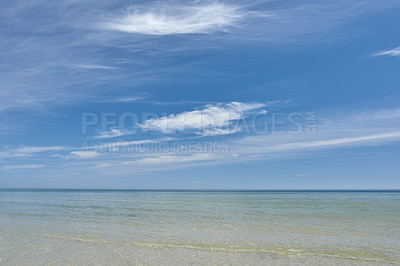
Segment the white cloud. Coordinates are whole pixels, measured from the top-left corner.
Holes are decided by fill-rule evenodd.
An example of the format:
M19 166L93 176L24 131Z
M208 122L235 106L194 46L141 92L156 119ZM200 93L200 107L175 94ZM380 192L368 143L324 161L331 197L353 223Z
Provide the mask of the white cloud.
M139 126L145 129L160 131L164 133L172 133L176 131L194 130L196 134L204 135L232 134L239 131L239 127L230 128L234 121L240 120L246 117L246 114L250 111L254 111L266 106L265 104L259 103L252 103L232 102L227 104L223 104L207 105L202 109L175 114L173 114L159 118L151 119L145 121L141 124Z
M116 69L116 67L102 65L98 65L82 64L72 64L74 65L69 65L71 66L84 69L100 69L109 70Z
M143 173L155 171L168 171L183 168L227 164L233 164L241 162L253 162L262 160L290 158L304 156L318 156L323 152L334 154L332 150L353 147L363 147L383 145L398 142L400 138L400 109L388 109L353 113L349 112L319 115L317 134L273 134L251 135L243 138L231 140L227 149L222 151L214 150L203 150L199 152L195 149L182 149L174 147L183 139L164 138L149 140L141 140L120 142L98 143L90 146L86 145L82 150L62 147L18 147L19 151L35 153L50 152L60 149L67 150L69 155L64 159L74 157L86 160L80 161L69 161L70 165L81 169L90 169L99 171L104 174L124 174ZM258 111L263 104L228 103L205 106L199 110L181 113L173 116L173 120L180 121L179 117L186 115L191 119L197 121L199 115L220 114L216 117L225 117L225 113L233 110L235 119L242 117L244 110L254 110ZM229 119L217 119L219 127L214 127L215 131L224 130L226 124L230 125ZM141 146L141 152L129 152L131 147ZM164 146L161 141L177 140L178 142ZM5 151L3 158L8 158L9 153L16 154L15 150ZM41 153L36 159L49 159L48 155L44 158ZM161 142L161 145L140 145L144 144ZM195 127L200 133L207 133ZM1 170L12 169L8 166ZM101 156L101 161L96 157ZM6 164L11 165L12 161ZM200 123L196 125L204 125Z
M40 168L41 168L45 165L33 164L30 164L26 165L8 165L1 167L0 166L0 170L7 171L23 171L35 169Z
M353 144L364 142L393 138L397 138L400 137L400 131L393 131L395 132L390 132L371 135L367 135L352 137L348 137L331 139L314 141L297 142L289 143L273 146L268 147L267 150L270 152L290 150L299 150L311 148L319 148L338 147Z
M384 51L373 54L375 56L386 56L384 55L391 56L400 56L400 46L391 50Z
M16 149L15 152L17 153L28 154L33 153L46 152L57 151L67 149L63 146L50 146L46 147L28 146L23 146L21 147Z
M198 153L200 154L180 155L179 156L173 155L163 155L163 156L144 158L133 162L136 164L141 164L152 165L157 164L155 165L163 164L180 163L198 161L202 161L215 159L216 156L212 154L205 154Z
M74 151L70 153L73 155L75 155L82 159L89 159L94 158L100 156L100 154L98 152L94 151Z
M178 141L169 145L152 146L140 152L114 152L113 147L119 147L159 141L170 141L171 139L148 140L106 143L106 147L91 146L87 148L92 151L101 151L101 161L96 158L91 159L88 155L84 161L70 163L74 166L83 169L91 169L105 175L129 175L137 173L147 173L157 171L167 171L195 167L207 167L216 165L263 161L268 160L319 156L323 153L342 156L343 152L335 154L334 149L338 149L386 145L400 142L400 109L387 109L352 113L347 111L342 114L336 114L329 113L320 118L316 134L273 134L252 135L242 138L231 140L224 150L212 149L199 151L195 149L184 149L176 148L176 144L186 144ZM352 150L352 152L372 152L361 150ZM152 147L161 147L161 149L152 149ZM209 106L198 111L205 111ZM228 104L218 106L226 107ZM163 147L168 147L164 151ZM83 156L91 154L83 154Z
M183 66L181 60L175 61L176 57L187 54L192 58L201 50L234 48L239 43L248 45L283 44L310 42L325 40L331 42L334 38L333 29L358 17L387 8L396 8L400 3L394 0L338 1L328 3L319 3L312 1L269 4L269 1L245 1L240 3L240 7L219 2L205 4L195 1L190 3L186 2L174 1L175 5L168 2L142 1L136 12L132 10L120 16L110 18L110 10L119 10L127 4L123 1L97 2L95 6L89 1L80 1L78 9L75 1L54 2L47 0L26 5L16 1L7 7L0 10L0 17L4 18L4 27L14 30L4 31L0 39L0 61L9 63L2 65L0 73L0 112L28 110L45 111L50 107L68 104L77 104L110 99L110 88L113 88L113 95L131 92L137 88L148 87L173 76L172 74L182 70L191 75L195 69L193 61ZM142 35L133 37L127 34L117 34L99 29L98 24L106 22L115 27L133 25L137 33L150 34L174 33L175 31L208 33L218 30L231 30L231 34L199 36L190 36L165 42L160 42ZM51 15L52 23L37 16L37 10ZM129 23L131 17L142 18L146 23ZM153 29L149 20L145 19L152 15L158 23ZM26 45L26 25L31 25L29 32L29 45ZM101 71L114 67L119 71ZM76 67L65 67L69 64L76 64ZM216 74L210 69L207 74ZM169 25L178 25L176 29ZM54 34L62 31L66 34ZM85 68L92 71L80 71ZM128 20L124 25L124 19Z
M144 11L140 11L134 7L127 10L124 17L116 19L112 22L103 25L105 28L115 30L132 33L152 35L186 34L203 33L211 33L217 31L225 31L230 27L235 26L237 21L244 16L238 7L219 3L215 3L204 5L196 5L188 7L176 6L156 6L149 10Z
M205 136L214 136L221 135L234 134L240 131L242 129L238 126L234 126L236 127L224 129L218 128L205 129L200 132L197 132L198 135Z
M46 146L42 147L32 146L19 146L21 147L9 149L1 152L0 153L0 160L5 158L30 157L37 153L49 153L68 149L67 147L61 146Z
M130 97L118 98L110 101L113 101L111 102L125 103L136 102L144 99L148 96L133 96L135 97Z
M315 134L308 134L304 133L298 134L271 134L250 136L233 141L230 146L230 150L238 155L241 160L256 160L270 158L279 158L302 154L309 156L314 156L323 150L351 147L365 147L373 145L383 145L389 143L398 142L400 138L400 109L389 109L385 110L377 110L365 112L336 114L325 117L320 117Z
M98 103L128 103L137 102L145 99L149 97L150 95L150 93L141 93L134 96L127 96L110 99L101 100L95 101ZM149 103L149 101L145 102L148 103Z
M104 132L99 132L99 135L95 136L94 139L98 139L113 138L126 135L133 134L132 132L123 131L119 129L113 128L108 131Z

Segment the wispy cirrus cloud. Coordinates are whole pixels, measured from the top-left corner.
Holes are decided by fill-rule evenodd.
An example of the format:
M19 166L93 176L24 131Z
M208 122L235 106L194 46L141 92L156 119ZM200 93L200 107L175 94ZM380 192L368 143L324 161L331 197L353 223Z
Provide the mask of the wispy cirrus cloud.
M159 118L151 119L145 121L138 126L147 130L156 130L165 133L171 133L178 131L193 130L195 134L202 135L219 135L232 134L237 132L241 129L236 126L231 129L233 122L245 118L248 113L252 111L259 110L267 105L266 104L258 103L230 102L232 103L222 104L207 105L202 109L184 112L177 114L173 114Z
M25 165L8 165L1 167L0 166L0 170L5 171L24 171L41 168L45 166L41 164L27 164Z
M15 2L5 5L0 11L4 30L0 31L0 61L4 62L0 67L0 112L20 110L36 110L40 111L59 105L75 105L89 102L100 102L109 100L111 95L129 93L142 86L157 83L179 72L179 78L183 77L182 73L199 73L192 64L184 65L174 58L179 55L186 54L194 55L207 49L225 49L237 43L244 44L249 46L268 43L293 43L329 40L333 38L322 38L320 34L325 34L355 18L382 9L399 6L399 1L389 0L384 2L375 0L335 2L321 4L314 1L294 2L273 5L270 1L243 1L239 3L225 2L190 3L177 1L163 3L150 1L138 3L121 15L120 11L127 3L123 1L100 2L95 5L89 2L63 1L57 3L47 0L34 3ZM171 41L150 40L147 35L156 35L160 38L166 37L172 34L186 34L185 38L178 38ZM114 34L118 31L137 33L134 38L128 34ZM44 20L39 14L48 13L48 18ZM105 25L111 26L114 30L104 30ZM229 34L219 34L229 30ZM206 33L201 35L192 33Z
M117 69L117 67L102 65L85 64L70 64L72 65L67 65L69 66L84 69L97 69L112 70Z
M400 109L389 109L385 110L366 111L341 114L328 114L320 118L316 134L300 133L284 133L280 132L268 134L251 135L229 141L228 149L221 152L211 150L199 152L187 149L177 150L169 149L165 151L151 152L151 151L138 154L108 154L107 163L96 164L93 169L101 170L106 174L122 174L172 170L193 167L238 163L243 162L255 162L265 160L292 158L320 156L322 154L335 154L335 150L351 148L387 145L391 143L398 143L400 139ZM174 147L174 145L169 145L165 147Z
M97 157L101 155L101 154L95 151L72 151L71 154L77 156L82 159L89 159Z
M126 135L133 134L133 133L125 131L115 128L111 128L110 130L103 132L99 132L99 135L95 136L94 135L94 139L102 139L113 138L122 136Z
M335 137L331 136L330 138L326 137L320 140L314 140L303 136L303 141L298 141L302 138L291 137L293 138L287 138L283 137L280 139L284 139L289 142L275 145L270 142L266 142L265 136L251 137L236 142L238 143L248 145L248 150L244 149L242 151L253 153L253 155L264 155L269 157L287 152L309 152L315 150L320 150L332 148L337 148L349 146L365 146L371 143L392 141L400 138L400 131L394 131L390 132L386 132L370 135L361 135L350 137ZM279 137L274 136L270 137L277 142L279 142ZM259 145L252 146L257 143Z
M206 149L189 149L192 144L197 147L198 142L188 142L183 139L165 137L158 139L137 140L105 143L101 142L90 145L84 145L83 149L62 147L22 147L0 154L2 158L7 158L6 165L20 165L23 160L35 158L37 162L51 160L52 164L60 163L65 164L67 158L71 169L98 171L102 174L124 174L143 173L157 171L167 171L191 167L230 164L244 162L255 162L265 160L290 158L302 156L313 157L323 154L335 154L335 150L360 147L379 146L400 142L400 108L382 110L366 111L338 114L327 114L320 117L316 134L300 133L269 133L243 136L231 140L224 150ZM186 112L174 115L174 119L188 113L189 117L197 121L198 115L210 113L207 108L214 108L219 111L211 114L219 113L224 114L227 110L236 109L235 117L240 118L243 114L237 110L258 110L263 104L235 103L234 105L226 104L208 106L198 110ZM221 119L218 130L229 124L231 120ZM65 155L58 157L52 157L54 151ZM17 157L23 153L26 157ZM10 169L6 167L3 171ZM200 123L195 125L204 125Z
M27 154L33 153L48 152L63 150L64 150L67 148L63 146L49 146L45 147L31 146L22 146L16 149L15 150L16 153Z
M144 102L148 103L149 102L144 100L148 98L152 95L148 92L144 93L143 92L141 93L137 93L133 95L128 95L117 97L113 97L105 99L94 101L97 103L122 103L122 104L138 102Z
M110 100L109 102L122 103L128 103L137 102L142 100L148 97L147 95L141 95L137 96L123 97L122 97Z
M389 50L383 51L373 54L373 56L400 56L400 45L399 47Z
M191 6L173 5L159 5L148 7L144 10L135 7L131 7L127 9L121 18L116 18L111 22L102 24L103 28L125 32L149 35L193 34L198 33L205 34L217 31L225 31L231 27L235 27L237 23L246 13L236 6L232 5L215 2L210 4L196 4Z
M0 153L0 159L13 158L31 157L37 154L50 153L54 153L54 152L67 150L68 148L64 146L44 146L40 147L36 146L20 146L20 147L8 149L1 152Z
M400 139L400 109L396 108L395 109L377 110L348 113L338 114L328 114L319 118L317 130L314 134L272 134L248 136L241 139L234 140L231 144L230 148L243 160L250 160L271 159L294 156L304 155L312 157L324 151L331 151L337 149L353 147L367 147L373 145L384 145L388 143L397 143Z
M141 159L135 161L134 164L147 165L158 165L163 164L180 163L184 163L196 161L207 161L215 159L216 157L215 155L208 153L197 153L199 154L185 155L165 155L153 157L149 157Z
M23 171L32 169L41 168L45 166L45 164L19 164L27 160L34 160L34 162L38 162L38 157L40 162L47 161L42 159L53 157L59 152L64 152L70 149L70 148L63 146L41 146L43 147L35 146L21 146L7 149L0 151L0 166L1 164L0 170L5 171Z

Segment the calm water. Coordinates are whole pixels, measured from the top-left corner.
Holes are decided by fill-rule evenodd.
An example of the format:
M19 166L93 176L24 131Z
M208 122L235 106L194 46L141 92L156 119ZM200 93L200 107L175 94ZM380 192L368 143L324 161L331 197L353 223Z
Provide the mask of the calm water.
M0 190L0 264L9 265L165 265L211 264L216 265L262 265L269 264L280 265L315 264L319 265L356 264L400 264L400 192L178 192L134 191L23 191Z

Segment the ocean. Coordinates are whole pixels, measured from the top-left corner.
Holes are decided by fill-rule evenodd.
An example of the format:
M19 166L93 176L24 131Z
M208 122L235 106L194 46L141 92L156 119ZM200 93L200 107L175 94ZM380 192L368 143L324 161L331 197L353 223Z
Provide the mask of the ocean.
M0 190L0 265L290 265L400 265L400 191L180 191L35 190Z

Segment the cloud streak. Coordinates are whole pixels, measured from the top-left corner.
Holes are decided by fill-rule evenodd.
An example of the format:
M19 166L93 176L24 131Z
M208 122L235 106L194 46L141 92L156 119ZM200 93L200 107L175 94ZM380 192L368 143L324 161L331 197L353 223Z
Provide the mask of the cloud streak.
M75 64L73 65L69 65L69 66L85 69L98 69L109 70L118 69L115 67L102 65L98 65L82 64Z
M101 132L99 132L99 135L95 136L94 135L94 139L102 139L113 138L122 136L131 134L135 134L134 133L123 131L119 129L115 128L111 128L109 131Z
M21 146L17 148L14 148L3 151L0 152L0 160L8 158L16 158L31 157L35 155L35 154L54 153L54 152L67 150L68 148L64 146L45 146L41 147L33 146Z
M151 157L140 159L136 161L134 161L135 164L152 165L168 164L175 163L183 163L197 161L207 161L212 160L216 158L216 156L212 154L204 154L198 153L200 154L184 155L167 155L155 157Z
M399 47L389 50L383 51L373 54L373 56L393 56L397 57L400 56L400 45Z
M381 9L397 7L400 2L389 0L384 2L375 0L335 2L320 4L314 1L292 2L281 5L272 4L268 1L241 1L240 6L231 3L215 2L202 3L196 2L188 6L187 2L179 2L161 4L150 1L128 9L124 14L119 13L126 3L122 1L99 2L94 5L90 2L62 1L56 3L46 0L27 5L18 1L6 6L0 10L4 30L0 31L0 59L3 63L0 67L0 112L27 110L35 110L42 111L55 106L84 104L88 102L104 102L116 95L125 95L173 77L179 72L179 80L187 74L199 73L194 64L183 65L175 59L180 56L193 55L208 49L234 49L236 44L253 46L269 44L296 43L332 40L320 36L330 32L339 25L345 24L350 20ZM186 34L185 38L177 38L171 41L156 41L148 36L169 36L175 34ZM118 34L122 32L135 32L134 38L129 34ZM44 13L48 14L48 19L43 19L39 16ZM229 34L215 34L222 31L229 31Z
M195 134L204 136L207 135L221 135L232 134L237 132L241 129L236 126L230 128L233 124L233 122L243 119L250 112L265 107L266 105L262 103L253 103L231 102L232 103L223 104L207 105L202 109L192 111L184 112L177 114L173 114L159 118L151 119L145 121L138 126L144 129L160 131L164 133L173 133L177 131L182 132L188 130L193 130Z
M101 155L101 154L97 153L99 152L93 151L75 151L71 152L71 154L77 156L82 159L88 159L97 157Z
M26 165L8 165L1 167L0 166L0 170L5 171L24 171L41 168L45 166L44 165L38 164L28 164Z
M134 7L128 8L122 18L116 18L113 22L101 24L103 28L125 32L148 35L161 35L184 34L209 34L218 31L227 31L230 27L234 27L237 23L245 14L238 7L217 2L205 5L180 6L154 6L150 9L142 11Z
M263 147L262 146L256 149L263 150L267 153L272 153L282 151L293 151L314 149L318 149L339 147L349 145L358 145L366 142L383 140L388 139L394 139L400 137L400 131L394 131L392 132L388 132L377 134L371 135L367 135L351 137L347 137L331 139L312 141L294 142L277 145L274 145Z
M312 157L324 153L335 154L334 150L353 147L367 147L373 145L384 145L390 143L397 143L400 139L400 109L387 109L363 112L329 115L320 120L317 134L270 134L252 135L240 138L234 138L229 142L228 149L218 152L213 150L179 149L173 149L180 145L185 145L184 140L164 137L160 139L102 143L91 145L86 145L83 149L60 147L21 147L11 150L0 156L7 159L6 164L1 170L5 171L16 170L8 165L22 165L21 160L34 159L44 165L50 163L55 164L59 163L66 164L65 158L72 169L96 171L100 174L125 175L158 171L167 171L193 167L228 164L276 159L284 159L302 156ZM173 121L180 122L183 116L187 116L194 129L198 130L204 124L196 122L200 115L220 114L222 118L215 130L221 130L233 120L226 119L225 114L235 110L235 119L241 118L247 110L257 110L265 105L257 103L230 103L210 105L198 110L180 113L172 116ZM163 130L163 123L154 122L159 130ZM52 157L54 151L65 155L58 157ZM176 129L182 126L178 123L174 123ZM169 146L164 144L173 141ZM47 160L44 155L48 155Z
M229 149L223 152L215 152L211 151L200 153L193 151L149 153L127 155L118 157L118 163L114 163L112 158L107 164L100 168L107 174L118 165L118 173L122 174L158 171L166 171L183 168L248 162L255 162L264 160L292 158L302 156L307 156L311 157L319 155L324 151L334 155L334 150L353 147L367 147L373 145L384 145L390 143L397 143L400 139L400 126L399 122L400 114L399 108L389 110L379 110L349 114L344 117L340 115L329 115L320 121L317 134L268 134L254 135L232 140L229 144ZM120 163L128 158L127 163Z

